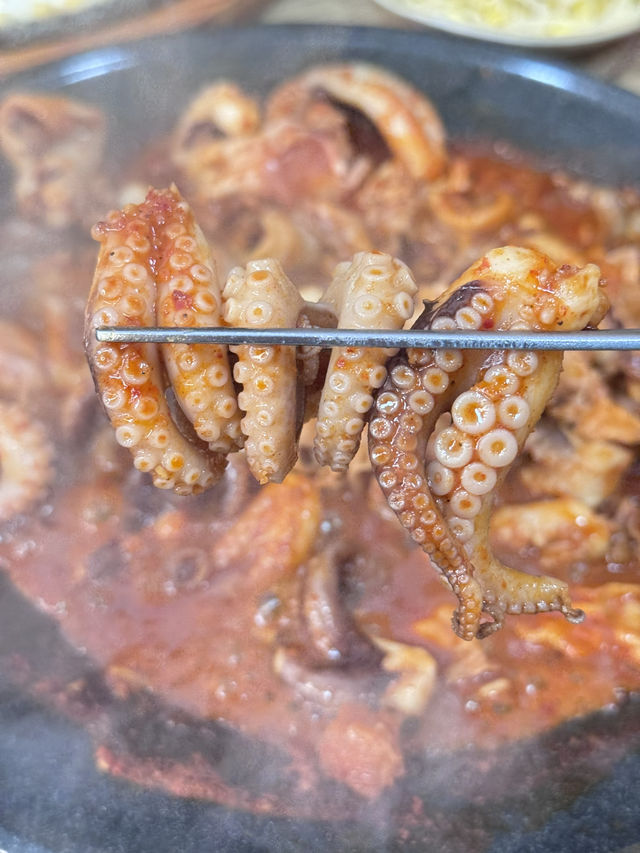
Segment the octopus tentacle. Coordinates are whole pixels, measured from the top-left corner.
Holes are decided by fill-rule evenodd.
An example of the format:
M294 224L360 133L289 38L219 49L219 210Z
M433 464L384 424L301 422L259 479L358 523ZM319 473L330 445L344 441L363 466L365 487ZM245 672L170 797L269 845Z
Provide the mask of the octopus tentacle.
M468 198L466 194L453 191L443 187L434 190L430 196L430 208L439 220L457 231L463 233L495 229L508 220L513 208L513 202L510 196L504 192L500 192L490 198L478 199Z
M436 495L447 484L445 471L433 465L426 469L426 461L433 443L429 436L438 425L447 426L451 420L446 413L455 396L457 383L474 375L483 357L480 352L453 350L411 352L413 365L404 354L390 361L388 377L376 399L375 414L369 423L369 451L372 468L390 506L416 542L420 544L444 577L459 601L459 606L453 618L454 631L465 640L477 636L483 609L482 589L474 576L474 569L445 520ZM438 329L459 327L452 315L478 296L478 290L473 282L452 296L449 291L433 305L428 305L413 327ZM463 465L468 449L463 443L450 442L449 451Z
M147 202L114 213L94 228L93 235L101 243L96 270L87 306L85 343L96 386L114 428L117 442L131 450L137 470L151 473L155 486L167 489L172 488L181 493L199 492L211 485L220 477L224 468L224 457L211 454L181 433L172 418L164 392L164 377L158 348L150 344L109 344L96 342L95 328L102 325L155 325L156 284L154 277L156 262L153 222L159 219L168 200L162 193L152 193Z
M224 469L225 454L240 447L244 432L249 468L259 482L282 481L297 459L297 427L318 410L313 451L318 462L344 472L355 454L375 390L380 388L369 430L369 452L374 471L389 504L416 542L422 545L460 602L452 620L456 633L467 640L499 629L505 614L558 610L575 622L582 617L571 605L567 584L550 577L533 577L503 565L492 555L488 541L489 520L496 491L556 388L562 361L561 353L441 350L334 349L323 377L324 360L314 349L296 351L288 347L236 346L233 377L243 388L236 401L224 347L165 347L163 356L176 399L199 437L210 442L209 452L178 429L165 398L159 349L143 344L97 345L93 333L96 324L146 325L158 320L165 325L219 325L222 299L224 323L247 327L314 325L387 329L400 328L412 313L416 285L406 265L381 252L361 252L338 267L322 303L307 303L275 260L250 261L246 269L233 268L221 295L209 250L188 206L173 189L150 193L143 204L126 208L97 226L94 234L102 244L87 315L87 350L96 381L120 442L133 450L136 468L152 472L155 484L185 493L210 486ZM508 247L493 250L474 264L436 302L428 303L416 324L418 328L574 330L599 321L606 310L598 267L559 266L536 250Z
M0 379L0 395L3 399L14 400L23 404L39 396L45 388L46 380L37 340L33 334L23 327L11 321L2 319L0 323L0 358L4 367Z
M334 350L331 356L321 397L314 441L314 456L319 463L329 465L335 471L345 471L357 450L365 418L373 402L372 391L380 386L386 379L385 361L396 351L386 349L349 347ZM413 297L417 288L409 270L403 263L389 256L376 252L361 252L351 261L337 266L332 283L325 294L325 301L335 307L339 327L358 329L400 329L413 312Z
M0 105L0 147L16 170L16 197L22 213L28 218L44 222L54 228L64 228L94 213L94 205L103 205L109 196L102 175L101 163L106 137L105 115L102 111L90 105L62 97L43 94L12 93Z
M469 171L468 162L460 160L455 160L444 178L429 188L428 199L429 207L439 221L464 234L497 228L508 220L514 205L512 197L506 191L495 191L488 194L478 190Z
M500 627L504 614L558 609L571 621L581 618L571 607L566 584L549 577L534 577L501 565L491 553L488 543L488 525L493 496L555 389L562 361L560 353L410 351L390 366L390 376L377 399L377 414L370 424L370 455L378 480L402 523L430 555L461 600L453 625L461 637L484 636ZM555 266L548 258L532 250L508 248L494 250L468 269L421 319L420 325L432 328L579 329L602 314L603 303L599 286L599 270L592 265L579 269ZM460 576L473 575L474 585L459 594ZM481 610L494 620L479 622L477 587L481 590Z
M175 130L172 147L174 159L178 164L191 155L195 149L201 149L222 137L248 136L256 133L260 125L260 110L257 102L234 83L227 81L222 81L207 87L196 96L184 112Z
M339 129L332 132L316 132L288 119L266 124L260 132L252 136L231 136L214 140L207 145L185 152L180 159L180 167L191 187L193 198L205 210L212 205L218 206L225 200L242 198L245 203L260 200L272 203L288 205L306 198L340 198L361 180L361 168L351 165L348 147L343 134Z
M53 479L53 447L48 440L44 427L29 417L19 404L9 403L0 403L0 460L1 466L0 489L0 521L4 521L19 513L28 509L45 495L47 489Z
M259 228L259 235L256 241L244 251L244 262L266 258L278 258L283 266L303 264L316 257L318 253L318 243L315 235L299 226L287 212L274 207L259 210L256 220Z
M174 188L150 197L148 201L162 205L163 228L156 230L155 238L158 261L156 265L157 313L159 326L219 326L222 321L222 297L214 261L204 236L195 221L192 211ZM201 345L167 344L161 347L165 366L178 403L200 439L208 443L211 450L226 453L240 448L243 444L238 407L226 347L212 344Z
M230 348L239 357L234 369L234 377L244 388L238 396L238 405L246 413L241 423L246 439L245 449L250 469L259 482L281 482L297 460L296 438L297 406L290 403L297 397L296 354L294 348L283 346L238 346ZM224 289L224 319L229 325L252 327L295 327L304 303L298 291L284 273L279 263L273 260L251 261L245 269L237 267L231 271Z
M438 114L425 96L406 82L387 71L362 63L327 65L310 69L275 92L268 105L267 116L269 120L290 115L294 109L309 111L309 102L318 100L318 95L324 95L339 107L346 107L358 111L371 121L394 156L400 160L414 179L433 179L440 174L446 164L445 136L444 129Z
M321 348L316 346L309 346L305 345L297 348L297 361L302 381L305 387L313 384L316 380L320 371L320 360ZM297 321L298 328L314 328L314 325L306 313L302 313Z
M454 480L448 493L441 496L447 521L457 527L457 535L475 566L483 591L485 607L495 621L481 625L480 637L499 629L505 614L559 611L570 621L579 623L585 614L572 608L567 584L548 576L534 577L506 566L495 558L488 545L489 523L494 495L534 426L540 418L557 385L562 364L562 352L523 353L503 352L493 354L474 386L454 402L454 420L458 428L470 438L474 446L474 460ZM532 251L512 249L505 253L491 253L492 272L500 284L491 286L492 297L518 306L519 316L511 324L542 331L582 329L602 312L599 269L591 264L580 270L570 267L557 267L545 257ZM465 502L465 494L480 498L461 520L454 514ZM519 289L526 274L535 292L533 302L527 299L527 288ZM513 286L512 277L518 276L518 287Z

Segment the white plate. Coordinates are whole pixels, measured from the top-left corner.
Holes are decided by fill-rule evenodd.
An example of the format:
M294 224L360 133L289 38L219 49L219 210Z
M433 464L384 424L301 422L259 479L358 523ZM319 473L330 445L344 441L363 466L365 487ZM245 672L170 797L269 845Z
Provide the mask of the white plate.
M462 22L435 11L430 11L426 2L423 9L417 8L405 0L373 0L379 5L395 14L439 30L466 37L510 45L530 48L571 50L603 44L632 34L640 30L640 5L623 19L619 17L608 22L606 17L595 22L588 28L583 28L574 35L544 36L540 35L522 35L511 30Z

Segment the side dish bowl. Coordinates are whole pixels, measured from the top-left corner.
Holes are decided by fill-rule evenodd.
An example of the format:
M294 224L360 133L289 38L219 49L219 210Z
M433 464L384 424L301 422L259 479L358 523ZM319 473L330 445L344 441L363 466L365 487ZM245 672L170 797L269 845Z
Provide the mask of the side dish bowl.
M524 48L572 52L577 50L591 48L632 35L640 29L640 7L631 5L620 11L613 8L616 4L607 4L600 14L581 20L569 11L561 26L554 25L552 19L545 25L534 18L530 20L517 20L518 4L511 4L516 13L511 21L506 14L495 21L480 16L472 4L432 3L427 0L420 2L413 0L374 0L382 7L395 14L437 30L465 37ZM499 8L506 4L496 4Z

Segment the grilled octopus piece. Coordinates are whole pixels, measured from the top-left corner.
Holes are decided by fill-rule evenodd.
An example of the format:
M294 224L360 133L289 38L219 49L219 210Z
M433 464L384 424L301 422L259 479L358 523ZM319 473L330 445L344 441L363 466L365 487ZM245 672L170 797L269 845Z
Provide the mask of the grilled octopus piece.
M335 471L345 471L357 451L366 416L373 403L372 392L382 384L386 377L385 363L394 350L350 347L334 349L328 367L319 407L314 444L315 459L322 465L327 464ZM355 255L352 261L337 265L333 280L324 297L327 303L336 310L339 327L350 328L400 329L413 312L413 297L417 289L409 270L401 261L378 252L362 252Z
M234 369L234 379L244 387L238 396L238 402L245 415L242 421L242 428L247 438L245 446L249 468L260 483L271 481L281 482L296 462L296 425L297 406L289 404L296 399L297 372L295 349L286 346L272 347L238 346L230 349L239 357ZM224 320L231 325L259 328L268 326L295 327L303 305L303 299L276 260L251 261L245 270L237 267L231 271L224 289L225 306Z
M224 456L217 450L209 451L206 441L218 448L224 435L230 443L239 436L239 415L225 348L219 347L173 347L162 350L176 397L199 435L185 435L173 420L165 394L163 366L158 348L150 344L102 345L95 340L94 327L106 324L153 325L156 321L186 326L219 324L221 298L209 252L190 211L174 189L163 192L150 192L143 204L115 212L94 228L93 235L102 244L87 308L86 347L96 386L114 427L118 443L132 451L136 468L152 474L154 485L184 493L198 492L218 481L224 469Z
M488 528L494 494L544 409L557 384L563 355L556 352L409 350L390 362L388 377L377 398L369 433L370 460L388 502L412 537L422 546L460 600L453 622L455 632L464 639L487 636L501 626L505 613L528 613L559 610L571 621L580 621L584 614L571 608L567 585L550 577L534 577L503 565L492 555L488 542ZM493 250L473 265L433 304L428 304L415 327L432 329L577 330L601 318L606 308L597 267L557 267L545 256L533 250L508 247Z
M152 474L155 485L185 493L201 491L219 480L225 465L224 455L246 445L249 467L259 482L281 482L297 459L298 404L298 370L295 350L287 347L232 347L237 359L232 374L242 389L236 398L226 347L207 345L117 345L96 343L94 329L100 325L179 325L291 326L315 324L399 328L412 313L415 284L405 264L379 252L361 253L337 269L325 304L306 303L276 260L257 260L232 270L221 294L212 257L192 212L175 188L151 192L142 204L113 213L93 230L102 245L87 308L86 345L93 376L121 445L132 451L136 468ZM316 440L316 455L337 470L345 470L357 448L365 417L373 401L372 392L384 381L386 352L350 348L334 352L323 391ZM180 420L173 417L165 396L165 371L181 412L195 431L180 429ZM308 385L316 379L314 370L305 380Z

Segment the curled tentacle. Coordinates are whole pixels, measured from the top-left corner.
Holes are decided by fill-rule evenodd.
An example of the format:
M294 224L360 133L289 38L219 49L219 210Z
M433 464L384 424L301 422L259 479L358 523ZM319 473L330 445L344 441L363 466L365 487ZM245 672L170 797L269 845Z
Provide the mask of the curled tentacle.
M242 428L247 438L245 446L249 467L261 484L270 481L280 482L294 465L297 457L296 440L297 408L295 404L297 383L296 354L292 347L239 346L230 348L238 355L238 361L234 368L234 378L244 387L238 398L238 402L245 415L242 421ZM304 303L297 290L284 273L279 263L273 260L251 261L245 270L237 268L231 271L224 289L225 309L224 319L230 325L250 327L295 327Z
M80 102L52 95L15 93L7 97L0 106L0 147L16 170L16 195L19 207L26 217L44 222L55 228L64 228L91 215L94 204L104 204L107 194L101 178L101 163L105 140L105 116L101 110Z
M53 447L49 442L44 427L27 415L25 411L17 404L0 403L0 521L4 521L19 513L28 509L37 501L42 499L53 478Z
M464 234L491 229L495 230L508 220L513 210L514 203L510 194L503 190L488 193L477 188L469 171L468 164L464 161L457 160L452 163L447 176L430 188L428 196L429 206L436 218L456 231Z
M474 575L474 569L445 520L436 496L439 488L440 472L430 471L433 482L429 485L425 463L428 436L438 421L438 416L449 403L450 395L446 393L450 386L449 371L435 362L418 371L410 366L403 356L389 363L389 375L376 400L376 410L369 426L369 451L373 470L389 504L412 537L425 551L444 576L459 601L459 607L454 617L454 628L461 638L472 639L478 633L483 606L482 590ZM440 363L459 373L464 362L460 351L448 351ZM453 445L450 451L464 461L465 447Z
M376 402L377 413L370 425L370 455L377 478L397 516L441 570L461 602L453 624L461 637L484 636L500 626L504 614L559 610L571 621L581 618L571 607L566 584L549 577L534 577L502 565L492 556L488 543L488 523L495 492L539 417L557 384L562 358L560 353L429 351L411 350L391 363L388 379ZM435 304L426 308L419 325L426 328L581 329L604 311L597 268L591 265L581 270L557 266L536 251L508 247L494 250L468 269ZM493 617L493 622L480 622L481 610Z
M488 544L489 522L494 494L556 388L562 364L562 353L543 352L538 353L506 352L492 354L473 387L454 402L454 421L462 433L469 436L474 446L474 460L456 477L449 492L441 496L448 522L459 525L458 537L477 569L487 610L495 621L483 625L479 635L483 636L499 628L505 613L531 613L558 610L570 621L581 621L583 613L572 608L567 585L551 577L534 577L503 565L492 554ZM501 301L511 311L511 325L541 331L578 330L602 316L604 305L598 268L590 264L583 268L557 267L544 256L532 250L510 249L490 252L491 273L496 280L488 290L495 302ZM454 521L456 510L467 494L480 499L464 520ZM497 422L480 427L476 397L480 407L494 407Z
M361 63L314 67L275 91L267 107L267 117L271 120L293 114L303 115L307 124L326 121L326 100L336 109L348 113L346 118L352 137L365 136L360 147L366 156L371 156L372 140L372 129L379 134L388 150L401 162L414 179L434 179L442 170L446 162L445 133L439 117L427 98L405 81L385 70ZM372 128L363 127L363 119L371 123Z
M224 466L223 456L210 454L183 435L174 422L165 396L163 370L157 346L147 344L100 344L95 337L95 327L103 325L155 325L156 290L155 273L157 258L154 223L159 226L164 210L173 210L176 201L172 193L151 192L145 203L116 212L94 228L94 237L102 243L87 308L85 343L96 386L114 428L117 442L132 451L135 468L152 474L154 484L161 488L172 488L181 493L199 492L220 478Z
M385 362L394 351L378 348L348 348L333 350L320 402L313 453L320 464L329 464L334 471L345 471L357 450L365 418L373 402L372 391L380 386L386 378ZM336 269L333 281L325 295L326 302L335 307L339 326L345 328L400 329L413 312L413 297L416 291L416 286L409 270L402 262L377 252L356 254L352 262L339 265Z
M174 133L172 149L174 159L179 165L192 156L195 150L202 149L223 137L249 136L257 132L260 125L260 112L257 102L232 82L222 81L207 87L196 96L182 115Z

